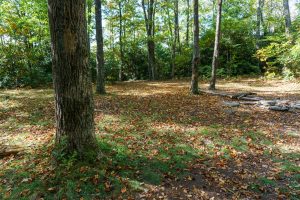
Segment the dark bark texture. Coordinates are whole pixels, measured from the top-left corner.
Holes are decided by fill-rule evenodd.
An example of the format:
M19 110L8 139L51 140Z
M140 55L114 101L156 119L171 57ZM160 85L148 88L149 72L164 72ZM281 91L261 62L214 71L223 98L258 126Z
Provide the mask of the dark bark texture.
M222 10L222 0L218 0L218 11L217 16L216 27L215 40L213 57L212 66L212 72L210 84L209 89L211 90L215 90L216 88L216 72L218 67L219 53L220 42L221 32L221 28Z
M172 47L172 60L173 58L172 65L171 78L174 78L175 74L175 65L176 53L180 48L180 43L179 26L179 7L178 0L175 0L174 5L174 39Z
M119 81L123 81L123 71L124 59L123 42L123 18L122 7L122 3L123 2L119 1L119 31L119 39L120 55L120 62L121 60L119 71Z
M92 93L92 86L89 74L88 59L88 49L87 24L85 11L86 7L86 0L48 0L48 9L52 48L53 72L56 106L56 146L64 149L68 153L77 152L78 156L83 159L86 152L95 151L96 143L94 128L94 107Z
M284 10L285 22L286 32L288 35L291 31L291 25L292 27L290 12L289 4L289 0L283 0L283 6Z
M258 0L257 12L257 16L256 31L256 38L259 39L260 39L262 34L261 32L261 28L262 24L264 27L263 11L264 4L264 0Z
M95 0L95 14L96 28L96 32L97 52L97 56L96 54L97 62L97 80L96 93L100 94L104 94L106 93L105 88L105 76L104 63L103 36L102 17L102 0Z
M190 30L189 31L190 26L190 0L187 0L187 13L186 18L187 16L186 20L186 24L187 22L186 27L186 43L188 46L190 38L189 36L190 32L189 34Z
M193 51L192 70L192 74L191 89L191 93L194 94L199 94L198 77L198 70L200 63L200 56L199 37L199 4L198 0L194 0L193 6L194 10L194 42Z
M147 2L144 1L146 0L142 0L142 7L143 9L145 22L147 34L147 38L148 56L148 65L149 79L151 80L155 80L156 78L156 71L155 52L155 44L154 40L155 28L155 22L154 24L155 18L155 0L147 0Z

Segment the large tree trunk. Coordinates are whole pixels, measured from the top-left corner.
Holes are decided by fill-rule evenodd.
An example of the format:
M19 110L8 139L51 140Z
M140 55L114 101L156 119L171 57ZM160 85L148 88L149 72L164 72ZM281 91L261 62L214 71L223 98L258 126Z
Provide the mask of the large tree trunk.
M106 93L105 88L105 76L104 63L103 36L102 17L102 0L95 0L95 11L96 31L97 51L97 56L96 54L97 60L97 80L96 93L100 94L104 94Z
M291 30L291 25L292 27L290 12L289 4L289 0L283 0L284 15L285 19L285 23L286 33L289 34Z
M48 8L50 29L52 45L53 74L56 105L56 147L60 148L67 153L71 154L75 152L82 160L86 154L96 151L96 140L94 130L94 106L92 94L92 86L89 74L88 59L88 47L87 26L85 10L87 1L83 0L72 1L74 0L48 0Z
M147 7L146 9L145 0L142 0L142 10L143 8L145 22L147 34L148 57L148 65L149 79L151 80L155 80L156 78L156 71L155 52L155 44L154 40L155 26L154 19L155 21L155 0L148 0L147 3Z
M199 37L199 4L198 0L194 0L194 6L193 4L194 10L194 42L193 51L192 70L192 74L191 89L191 93L194 94L199 94L198 79L198 69L200 62L200 56Z
M87 15L88 32L88 44L89 56L91 51L90 42L90 37L91 33L90 32L90 28L92 21L92 2L91 0L87 0L87 13L88 17Z
M212 68L212 72L210 84L209 88L210 90L214 90L216 89L215 84L216 86L216 73L218 66L219 55L219 51L221 32L221 28L222 10L222 0L218 0L218 9L216 25L215 40L214 51L213 55Z

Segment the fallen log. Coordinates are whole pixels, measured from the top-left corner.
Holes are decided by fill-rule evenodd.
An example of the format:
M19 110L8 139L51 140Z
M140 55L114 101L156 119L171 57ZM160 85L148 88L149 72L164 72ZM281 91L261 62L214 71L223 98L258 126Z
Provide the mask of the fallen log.
M256 93L250 92L241 93L233 94L222 92L215 91L211 90L201 90L201 92L212 95L217 96L227 97L233 99L241 99L246 98L250 95L256 95ZM260 100L262 100L261 97ZM256 98L258 98L257 96Z
M247 105L258 105L258 103L254 101L241 101L240 104Z
M219 96L232 98L232 95L228 94L229 93L220 92L209 90L201 90L200 92L208 94L215 96Z
M233 99L240 99L244 97L246 97L250 95L256 95L256 93L251 92L247 92L245 93L239 93L232 96Z
M264 99L260 97L243 97L241 98L240 99L240 100L251 101L260 101Z
M283 112L288 111L291 109L287 106L271 106L270 105L269 110L278 111L282 111Z
M21 147L22 146L12 145L0 145L0 159L8 156L15 155L22 153L25 151L25 148Z

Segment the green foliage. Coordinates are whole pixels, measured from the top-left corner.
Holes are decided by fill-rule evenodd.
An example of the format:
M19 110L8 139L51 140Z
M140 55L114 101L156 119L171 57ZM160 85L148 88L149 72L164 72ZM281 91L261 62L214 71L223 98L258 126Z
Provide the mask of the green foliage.
M282 32L276 33L272 35L267 36L261 41L266 45L260 49L256 52L256 56L264 65L267 77L281 76L286 79L292 79L300 76L300 39L299 35L300 25L300 20L298 17L293 23L292 32L288 35Z
M0 2L0 11L1 15L0 22L0 36L1 40L0 51L0 87L33 86L33 87L50 82L51 80L51 70L50 47L50 42L48 26L47 11L47 2L40 0L36 1L24 0L12 1L4 0Z
M284 18L282 14L282 0L265 1L264 11L264 22L261 26L261 38L257 41L256 34L257 0L226 0L223 6L219 66L216 74L222 78L241 75L260 75L263 71L267 77L282 76L287 79L292 79L299 76L300 40L298 35L300 24L299 17L294 20L291 36L285 35ZM0 87L17 87L28 86L35 87L52 81L51 66L50 36L48 27L47 2L43 0L1 0L0 8ZM123 38L122 44L123 48L123 70L124 80L143 80L148 79L148 59L146 30L143 13L138 1L128 0L121 0L122 22L122 30L120 31L119 1L108 0L103 2L105 69L107 82L113 82L118 80L121 59L119 35L121 31ZM191 73L192 47L193 35L192 4L189 11L185 1L179 1L180 25L180 45L177 46L175 59L173 58L172 51L174 39L174 3L170 1L157 1L156 7L155 32L154 36L157 74L159 79L167 79L171 77L172 64L175 63L175 78L190 77ZM208 79L211 75L212 56L214 48L215 32L215 18L216 10L212 10L214 1L202 1L200 9L201 36L200 43L201 54L200 77ZM90 63L93 81L96 81L96 57L94 27L94 10L92 1L88 0L92 8L88 15L92 20L88 27L90 35L91 47ZM186 42L187 32L189 27L189 38ZM186 18L189 12L189 19Z

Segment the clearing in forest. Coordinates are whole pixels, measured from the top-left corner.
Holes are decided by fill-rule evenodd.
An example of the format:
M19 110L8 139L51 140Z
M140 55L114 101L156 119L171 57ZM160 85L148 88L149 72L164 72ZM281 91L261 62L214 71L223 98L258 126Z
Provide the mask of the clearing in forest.
M205 94L194 96L189 95L189 83L184 81L174 81L172 82L132 82L120 83L107 87L108 95L95 97L95 127L102 154L92 163L81 163L72 158L64 159L61 165L57 166L52 158L53 136L55 131L53 91L49 89L0 90L0 136L1 146L16 146L26 149L16 155L7 156L0 158L0 199L7 199L155 199L236 199L248 198L253 199L300 199L300 131L299 112L276 112L249 105L242 105L238 107L226 107L223 102L231 99ZM279 98L300 102L300 85L296 83L277 81L266 81L254 80L224 81L219 83L218 88L223 91L232 92L252 91L265 98Z

